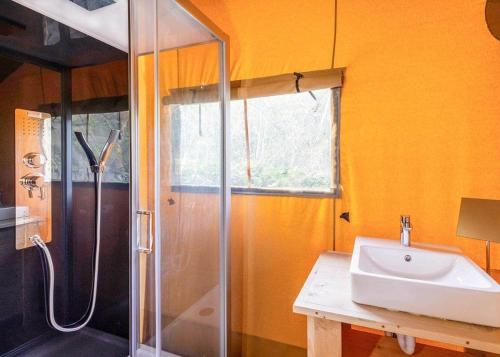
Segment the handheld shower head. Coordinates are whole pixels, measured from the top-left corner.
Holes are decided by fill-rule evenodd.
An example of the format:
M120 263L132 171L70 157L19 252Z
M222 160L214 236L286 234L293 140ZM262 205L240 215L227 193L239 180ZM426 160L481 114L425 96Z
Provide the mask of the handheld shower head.
M121 130L116 130L112 129L110 133L108 139L101 152L99 159L99 166L105 166L106 163L118 138L120 131Z
M82 132L77 131L76 130L75 135L78 141L82 147L89 161L89 165L92 167L97 165L97 161L95 156L87 142Z
M107 141L103 148L99 157L99 161L97 161L96 157L92 151L85 138L81 132L75 132L75 136L82 147L89 161L89 164L93 172L100 171L104 169L106 163L119 136L120 130L111 130Z

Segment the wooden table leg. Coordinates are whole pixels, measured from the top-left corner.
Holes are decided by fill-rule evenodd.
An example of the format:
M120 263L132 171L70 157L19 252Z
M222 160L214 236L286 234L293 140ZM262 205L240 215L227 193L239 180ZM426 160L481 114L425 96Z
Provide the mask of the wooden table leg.
M308 357L341 357L342 353L342 326L341 322L307 316L307 353Z

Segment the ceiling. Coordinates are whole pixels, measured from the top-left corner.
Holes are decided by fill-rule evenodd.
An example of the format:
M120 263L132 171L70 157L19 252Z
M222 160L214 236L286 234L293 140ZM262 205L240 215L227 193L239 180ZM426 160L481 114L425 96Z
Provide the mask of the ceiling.
M79 67L105 63L116 60L127 59L127 53L88 35L29 9L13 1L0 1L0 52L16 54L60 66L69 67ZM91 11L86 10L66 0L70 4L84 12L90 13L103 10L104 8ZM117 4L106 6L111 7Z
M12 0L36 12L51 18L76 30L101 41L122 51L128 52L128 0L16 0Z

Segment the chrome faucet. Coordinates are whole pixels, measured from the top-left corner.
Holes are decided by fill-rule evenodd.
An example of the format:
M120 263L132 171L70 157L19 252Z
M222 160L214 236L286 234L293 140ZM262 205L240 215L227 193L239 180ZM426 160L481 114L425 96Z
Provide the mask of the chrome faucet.
M409 247L411 244L411 233L412 227L410 223L410 216L401 215L400 220L400 237L401 245L405 247Z

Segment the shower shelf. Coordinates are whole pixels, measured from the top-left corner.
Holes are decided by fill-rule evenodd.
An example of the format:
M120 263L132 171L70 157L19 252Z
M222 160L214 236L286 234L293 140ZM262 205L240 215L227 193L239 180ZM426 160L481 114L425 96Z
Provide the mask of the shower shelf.
M29 207L25 206L20 206L14 207L0 207L0 229L24 225L34 223L43 222L43 218L36 215L30 216L30 212Z
M20 226L33 223L43 222L43 219L40 217L28 217L24 218L15 218L3 220L0 220L0 229L3 229L11 227Z

